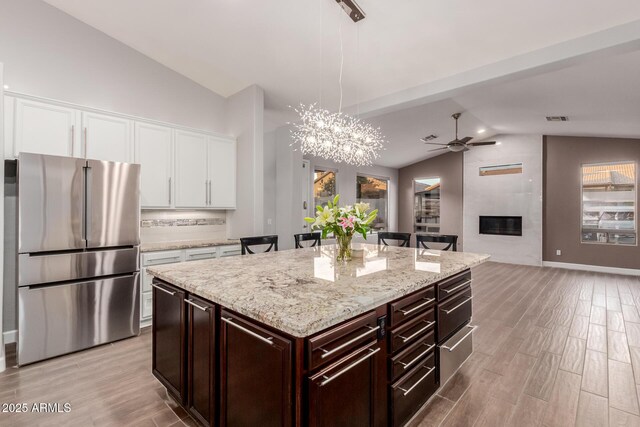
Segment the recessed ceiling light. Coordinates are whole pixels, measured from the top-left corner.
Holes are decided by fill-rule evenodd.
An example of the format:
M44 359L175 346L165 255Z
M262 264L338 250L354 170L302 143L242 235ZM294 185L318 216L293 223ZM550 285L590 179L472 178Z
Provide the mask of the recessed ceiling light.
M4 85L4 87L3 85L4 89L9 89L9 85Z
M499 141L495 143L497 144L495 145L499 145L503 144Z
M476 132L479 134L482 134L486 132L486 129L480 129Z

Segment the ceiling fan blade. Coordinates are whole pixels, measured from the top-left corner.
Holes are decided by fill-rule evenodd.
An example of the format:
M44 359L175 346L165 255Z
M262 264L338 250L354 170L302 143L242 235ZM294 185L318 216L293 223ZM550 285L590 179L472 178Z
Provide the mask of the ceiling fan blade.
M496 143L496 141L488 141L484 142L477 142L466 144L469 146L482 146L495 145Z
M465 148L461 151L463 152L470 151L470 147L469 149L466 145Z
M448 144L439 143L427 142L423 142L426 144L432 145L447 146Z
M474 138L470 137L467 137L460 139L458 142L465 144L472 140Z
M429 152L444 150L448 150L448 147L444 147L442 148L438 148L430 150L427 151Z

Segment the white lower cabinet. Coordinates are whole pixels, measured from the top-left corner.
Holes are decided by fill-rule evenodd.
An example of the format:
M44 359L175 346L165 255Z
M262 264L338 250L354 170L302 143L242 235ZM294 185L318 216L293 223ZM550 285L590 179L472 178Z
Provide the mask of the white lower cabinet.
M150 324L152 319L152 284L153 276L147 273L147 267L168 264L232 256L241 255L241 245L225 245L200 248L194 248L182 250L177 250L150 252L141 253L142 276L141 283L141 306L140 315L142 327Z

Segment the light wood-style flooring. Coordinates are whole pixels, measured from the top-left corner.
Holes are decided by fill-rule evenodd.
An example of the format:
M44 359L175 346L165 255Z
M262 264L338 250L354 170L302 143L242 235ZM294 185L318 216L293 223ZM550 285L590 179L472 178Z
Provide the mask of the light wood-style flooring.
M556 269L488 263L474 269L474 324L479 326L474 335L474 353L446 386L442 388L412 423L412 427L443 426L640 426L640 278ZM190 426L195 424L181 408L168 398L164 389L151 374L151 335L147 329L141 336L21 368L9 368L0 375L0 403L19 402L71 403L72 412L65 414L0 414L0 426Z

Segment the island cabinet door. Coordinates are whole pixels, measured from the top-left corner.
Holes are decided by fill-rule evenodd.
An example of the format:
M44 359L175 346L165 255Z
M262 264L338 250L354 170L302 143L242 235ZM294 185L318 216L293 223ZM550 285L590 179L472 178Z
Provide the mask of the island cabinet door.
M222 309L221 316L221 339L220 343L221 371L220 379L221 383L221 426L242 427L250 426L273 427L291 426L293 422L292 355L292 341Z
M215 370L215 350L216 334L215 321L216 307L211 303L191 295L185 301L188 314L188 349L187 356L188 360L187 375L187 407L192 416L206 426L215 425L215 399L216 395Z
M385 387L384 380L384 375L380 375L380 366L384 364L384 359L381 355L381 345L375 341L360 348L319 372L309 377L307 382L308 392L308 415L307 426L312 427L331 427L335 426L348 427L366 427L386 424L384 420L386 416L385 403L379 404L377 387Z
M153 340L152 365L152 372L158 379L177 400L184 404L186 396L185 389L185 379L186 319L184 305L185 292L168 284L154 280L152 284L153 290L153 311L154 315L152 328Z

